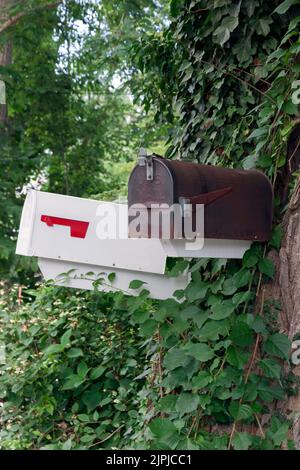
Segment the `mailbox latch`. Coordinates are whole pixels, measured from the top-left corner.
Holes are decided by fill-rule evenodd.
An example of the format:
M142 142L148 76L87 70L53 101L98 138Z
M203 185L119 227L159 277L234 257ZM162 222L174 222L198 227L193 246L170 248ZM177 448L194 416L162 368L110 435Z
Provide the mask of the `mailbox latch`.
M138 164L141 166L146 166L146 177L147 181L152 181L153 179L153 160L152 155L148 155L147 151L145 148L141 148L139 154L138 160Z

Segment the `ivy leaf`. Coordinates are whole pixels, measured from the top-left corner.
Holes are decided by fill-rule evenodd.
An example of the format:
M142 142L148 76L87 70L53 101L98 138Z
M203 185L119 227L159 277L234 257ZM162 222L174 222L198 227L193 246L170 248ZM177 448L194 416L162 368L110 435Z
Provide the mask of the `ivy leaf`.
M84 379L86 376L89 370L88 366L87 365L84 361L81 361L78 366L77 369L77 373L80 378Z
M141 333L145 336L149 336L153 335L153 334L157 328L157 322L153 319L147 319L146 321L142 323L140 327Z
M283 111L288 114L292 116L298 114L298 105L293 102L293 96L292 94L292 99L290 99L284 102L282 108ZM283 165L285 162L285 158L284 158L279 162L282 164L279 166L279 163L277 167L283 166ZM281 161L283 161L283 163L281 163ZM298 93L297 91L296 93Z
M79 413L81 414L77 415L77 418L84 423L88 423L89 422L91 418L90 419L89 415L83 413Z
M290 426L288 422L283 422L278 419L278 418L273 416L271 420L270 427L267 432L267 436L271 438L275 446L279 446L283 441L287 439L289 428Z
M257 164L257 159L258 159L257 155L253 154L255 155L249 155L243 160L242 167L246 170L255 168Z
M241 270L235 274L234 278L238 289L248 285L251 277L251 273L249 269L243 269Z
M194 70L192 66L190 66L190 68L186 70L183 78L181 81L181 84L184 84L186 82L192 77L193 73Z
M228 332L229 326L226 319L224 320L218 320L220 321L211 320L207 321L204 325L200 330L199 334L199 338L207 340L211 340L213 341L218 339L220 335L224 335L229 333Z
M258 365L264 372L267 377L272 378L280 379L281 368L280 364L273 359L264 359L260 361L259 361Z
M72 439L70 438L64 442L62 446L62 450L70 450L72 446Z
M209 316L209 310L205 311L201 311L201 314L199 315L195 315L193 319L193 321L197 326L199 329L202 328L202 327L208 318Z
M145 282L140 280L132 280L129 285L129 289L139 289L144 283L145 285Z
M218 258L212 260L212 265L211 274L214 275L221 271L226 265L227 263L227 259L225 258Z
M256 265L258 261L258 256L250 249L246 251L243 257L243 258L242 262L244 267L249 268L250 268Z
M251 323L248 325L256 332L254 333L259 333L263 335L265 335L268 333L267 328L263 320L260 316L256 315L254 318L252 315Z
M93 369L90 373L90 377L92 380L96 380L97 379L101 376L102 376L106 369L105 367L101 366L98 367Z
M209 261L209 259L207 258L200 258L188 271L192 273L200 270L200 268L204 268L205 269Z
M272 23L272 19L268 18L263 18L259 20L260 32L265 36L267 36L269 34L270 30L270 23Z
M280 249L281 244L283 236L283 230L281 226L279 225L277 225L273 230L271 239L269 243L270 245L271 246L278 250Z
M186 271L189 265L189 262L186 260L179 260L181 261L177 261L170 271L167 274L168 277L177 277L185 271Z
M201 311L199 307L192 305L190 305L181 311L181 316L186 319L194 319L195 317L197 318L201 313Z
M296 4L300 1L298 0L286 0L278 6L274 11L274 13L282 14L286 13L291 6Z
M177 395L169 395L162 397L159 401L158 406L159 410L163 412L171 413L175 411L175 407L177 399L178 398Z
M63 385L62 389L65 390L71 390L77 388L84 382L84 378L83 378L76 374L73 374L69 376L68 375L67 379Z
M254 335L251 329L245 322L239 320L238 319L233 326L230 338L235 345L240 346L249 346L252 344Z
M214 356L214 352L208 345L201 343L194 343L190 342L183 347L186 351L188 355L190 355L196 359L200 361L205 362L213 358Z
M72 334L72 329L69 329L63 334L60 340L61 345L65 348L69 345L70 345L70 338Z
M230 346L227 351L227 359L229 363L233 366L238 368L239 369L243 369L247 363L247 362L249 358L249 354L239 350L236 348L232 346Z
M222 292L225 295L231 295L235 293L238 289L247 285L248 285L250 280L251 274L250 270L247 268L248 269L243 268L243 269L234 274L233 276L225 280L223 287Z
M212 293L215 294L219 293L222 289L222 288L224 281L225 277L224 276L220 276L216 281L211 284L210 288Z
M267 339L264 345L264 348L267 353L281 358L284 359L288 360L290 351L291 351L291 342L287 336L283 334L279 333L275 333L268 338Z
M226 300L221 302L214 305L211 309L213 313L210 316L211 319L216 320L221 320L228 317L229 316L234 312L235 308L234 304L233 306L232 300Z
M199 404L199 396L195 394L182 392L179 396L176 403L176 410L182 415L186 413L190 413L196 410Z
M195 302L193 301L201 299L205 298L209 285L204 282L199 281L201 282L193 282L189 284L186 291L187 297L190 302Z
M229 411L231 415L234 419L235 421L244 420L245 420L252 416L253 412L251 407L250 406L246 404L242 404L236 401L232 401L229 407Z
M246 291L244 292L239 292L235 294L232 298L232 302L235 307L236 307L242 303L246 303L247 302L251 299L253 295L251 291Z
M263 126L265 127L260 127L256 129L249 135L247 140L255 139L259 138L268 134L269 130L268 126Z
M82 395L82 400L87 407L88 412L92 411L99 405L101 401L101 397L100 393L96 390L92 390L94 391L88 391L84 392L83 397Z
M248 450L251 445L253 442L253 438L250 434L243 432L239 432L234 435L232 442L233 448L236 450Z
M67 357L72 358L74 358L85 355L83 353L83 351L79 348L71 348L67 353Z
M53 344L49 346L44 350L44 354L46 355L50 355L62 352L64 349L63 345L59 344Z
M116 277L116 273L115 272L111 272L110 274L109 272L108 279L110 283L114 283L112 282L114 281Z
M182 366L186 365L188 361L188 357L186 355L185 351L182 349L177 348L173 348L166 353L164 360L164 366L165 366L167 370L171 371L180 366Z
M208 384L212 382L212 377L208 372L204 371L201 371L197 374L199 375L194 376L192 380L192 387L196 389L200 389L205 388Z
M216 38L216 43L222 46L228 41L230 37L230 33L234 31L238 25L239 24L238 17L228 16L222 20L222 21L221 25L217 28L213 34Z
M259 261L259 268L262 273L266 275L272 279L274 278L275 268L273 261L267 258L264 258Z
M271 402L275 400L279 400L283 399L285 395L283 389L277 386L276 387L272 387L267 383L263 383L257 386L257 388L259 396L263 401L267 402Z
M155 418L149 425L149 427L153 435L159 440L166 438L178 432L173 422L168 419L164 418Z

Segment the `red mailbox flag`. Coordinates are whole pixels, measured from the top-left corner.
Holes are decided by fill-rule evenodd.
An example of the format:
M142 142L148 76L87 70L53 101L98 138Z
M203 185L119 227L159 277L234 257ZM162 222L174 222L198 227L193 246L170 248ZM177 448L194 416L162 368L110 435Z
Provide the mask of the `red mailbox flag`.
M48 227L52 227L55 225L69 226L70 228L70 233L71 237L82 238L83 240L86 236L87 231L89 224L89 222L81 221L70 219L57 217L46 215L42 215L41 217L41 221L46 223Z

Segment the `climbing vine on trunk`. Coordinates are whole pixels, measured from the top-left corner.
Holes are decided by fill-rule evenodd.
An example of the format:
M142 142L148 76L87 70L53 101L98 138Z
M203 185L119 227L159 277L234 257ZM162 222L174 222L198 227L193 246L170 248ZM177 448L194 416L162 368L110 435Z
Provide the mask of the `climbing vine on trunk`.
M293 426L293 417L284 405L288 396L299 392L289 364L292 337L284 335L280 319L280 301L264 295L276 274L269 250L279 250L283 231L281 224L282 215L295 181L294 172L298 169L297 132L290 140L296 142L286 158L288 137L297 122L299 99L299 60L300 46L299 37L300 7L294 1L214 2L172 0L171 4L173 17L171 25L160 37L154 33L152 41L140 41L133 49L137 81L141 73L145 75L142 101L149 107L155 107L158 121L166 119L173 123L174 130L167 156L223 166L262 169L272 181L275 193L273 237L267 245L254 244L244 257L242 263L224 260L196 262L191 268L193 279L187 290L187 300L179 306L167 300L160 313L154 312L152 317L159 325L159 362L162 348L164 355L162 372L157 377L160 399L149 425L156 440L172 448L185 442L185 446L192 448L268 449L294 445L288 438L288 429ZM185 266L179 263L177 270Z

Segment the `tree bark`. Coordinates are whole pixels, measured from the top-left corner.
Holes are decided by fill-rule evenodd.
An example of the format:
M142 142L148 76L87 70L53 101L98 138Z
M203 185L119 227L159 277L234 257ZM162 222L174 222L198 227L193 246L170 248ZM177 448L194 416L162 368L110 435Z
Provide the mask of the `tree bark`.
M279 301L280 308L276 327L282 333L286 334L293 343L295 335L299 334L300 340L300 177L298 177L285 214L282 221L283 237L279 253L273 249L267 256L272 260L276 268L274 281L263 284L255 304L258 311L263 302L271 308L274 301ZM300 365L291 363L291 365L286 364L285 369L286 374L292 372L299 381L296 385L296 394L282 402L275 402L270 405L269 414L261 416L261 423L263 428L272 413L277 410L288 417L292 422L290 437L296 448L300 451ZM300 168L300 123L298 122L290 135L287 147L287 163L275 192L284 198L284 204L288 199L288 185L292 180L291 174ZM244 425L238 430L255 434L259 434L259 427ZM209 431L221 432L230 432L231 428L217 425ZM256 360L259 360L259 350L256 355Z
M281 326L292 342L295 335L300 332L300 179L298 179L294 192L289 204L289 207L283 222L284 230L284 237L281 249L279 255L278 277L277 278L280 302L281 302ZM300 450L300 391L299 389L297 395L290 398L288 402L286 411L290 416L293 422L292 435L296 448ZM300 365L292 365L294 375L300 378Z
M285 333L292 342L295 336L300 333L300 176L297 181L282 222L283 234L283 239L279 253L275 252L269 253L269 257L273 260L276 268L276 276L273 283L264 285L265 296L266 300L278 300L280 303L280 312L279 325L280 331ZM291 437L294 442L297 449L300 449L300 389L298 385L298 393L284 403L280 403L278 407L291 419L292 423ZM299 170L300 154L300 125L298 124L294 129L288 142L287 155L287 165L291 170L287 176L287 183L291 180L291 173L297 169ZM291 369L296 378L300 377L300 365L295 365L291 364ZM287 365L286 371L287 373L289 368Z

